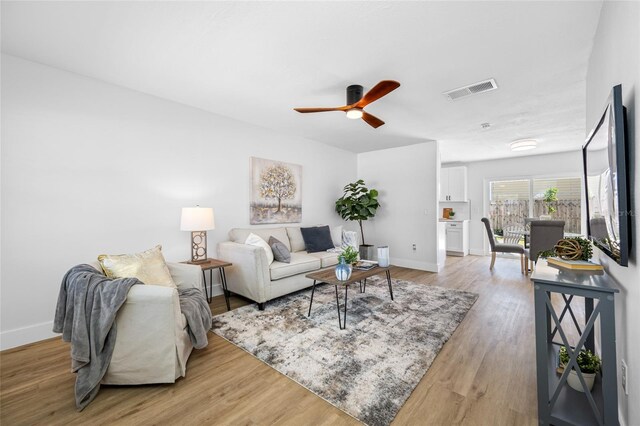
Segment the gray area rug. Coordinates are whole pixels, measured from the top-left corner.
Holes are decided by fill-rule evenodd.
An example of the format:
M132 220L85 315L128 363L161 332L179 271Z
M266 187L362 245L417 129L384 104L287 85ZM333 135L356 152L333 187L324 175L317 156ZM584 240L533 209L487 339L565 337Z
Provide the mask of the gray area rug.
M299 383L319 396L357 419L369 425L389 425L430 366L443 345L450 337L479 296L474 293L418 284L407 281L393 280L394 301L391 301L386 280L381 277L368 278L365 294L360 293L357 285L350 286L348 299L347 329L339 330L334 286L324 284L316 287L311 316L307 318L311 289L292 294L269 302L265 311L259 311L255 305L247 306L213 317L212 331L258 358L273 368ZM341 307L344 300L344 288L339 292Z

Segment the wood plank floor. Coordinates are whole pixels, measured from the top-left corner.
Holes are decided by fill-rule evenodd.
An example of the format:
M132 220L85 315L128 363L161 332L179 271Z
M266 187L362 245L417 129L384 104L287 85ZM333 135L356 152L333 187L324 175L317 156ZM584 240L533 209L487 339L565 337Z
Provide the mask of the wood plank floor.
M208 347L194 352L189 360L186 377L171 385L104 386L94 401L81 413L75 410L73 391L75 375L70 372L69 346L58 338L0 352L0 424L5 425L99 424L334 425L360 424L356 420L218 336L210 334ZM495 271L488 271L489 257L468 256L463 258L449 257L444 271L438 274L394 267L391 276L424 284L461 289L479 293L479 299L439 354L394 421L393 425L533 425L537 423L533 308L533 292L529 279L520 274L519 260L497 258ZM214 315L225 311L223 297L216 297L211 305ZM232 297L232 309L247 304L244 299Z

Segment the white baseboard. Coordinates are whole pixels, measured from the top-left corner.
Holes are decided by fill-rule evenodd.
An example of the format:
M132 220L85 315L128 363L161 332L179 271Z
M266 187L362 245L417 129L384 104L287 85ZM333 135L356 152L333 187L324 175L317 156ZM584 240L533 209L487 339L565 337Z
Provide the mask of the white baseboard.
M390 262L392 265L414 269L422 270L432 272L438 272L438 264L429 262L422 262L409 259L394 258L390 258Z
M53 321L50 321L16 329L4 331L0 333L0 350L4 350L47 339L58 336L59 334L52 332Z
M474 249L470 249L470 255L481 256L486 256L487 254L482 250Z

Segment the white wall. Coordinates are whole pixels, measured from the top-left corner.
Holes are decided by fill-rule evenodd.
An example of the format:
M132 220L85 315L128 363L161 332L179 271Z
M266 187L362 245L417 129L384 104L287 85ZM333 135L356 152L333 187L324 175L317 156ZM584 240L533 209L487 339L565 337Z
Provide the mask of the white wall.
M618 389L621 423L628 425L640 425L640 337L640 269L638 263L638 232L640 221L637 208L640 197L640 177L637 172L640 156L637 146L637 124L640 120L640 109L637 102L640 97L640 2L618 2L604 1L587 72L587 112L586 119L588 130L596 124L600 117L612 87L622 83L623 91L623 103L627 108L628 130L628 142L630 146L630 176L632 219L632 247L628 268L620 267L596 249L596 255L606 266L607 272L618 281L621 292L616 297L616 330L618 365L618 371L620 375L620 360L625 359L628 365L628 397L622 390L620 376L618 379Z
M396 265L431 271L438 271L437 245L438 241L437 198L439 179L439 157L438 142L432 141L410 146L363 153L358 155L358 178L364 179L369 188L374 188L380 191L379 199L381 206L375 218L364 223L365 240L368 244L381 245L389 245L391 262ZM416 244L416 250L412 250L412 244Z
M343 223L333 209L344 185L356 178L357 162L355 154L304 139L284 135L179 104L10 56L2 55L2 115L1 322L0 347L4 349L51 336L51 323L62 276L73 265L94 260L98 254L137 252L162 243L166 260L181 261L189 258L189 233L179 231L180 207L198 205L214 207L217 228L209 233L210 254L214 255L217 242L227 239L227 231L233 227L246 227L249 223L249 158L254 155L303 165L303 224Z
M481 255L485 254L488 247L485 228L480 219L487 214L486 210L488 198L488 181L516 178L549 177L581 177L583 173L581 151L520 157L467 163L468 181L468 195L470 206L470 254ZM452 165L452 162L444 166Z

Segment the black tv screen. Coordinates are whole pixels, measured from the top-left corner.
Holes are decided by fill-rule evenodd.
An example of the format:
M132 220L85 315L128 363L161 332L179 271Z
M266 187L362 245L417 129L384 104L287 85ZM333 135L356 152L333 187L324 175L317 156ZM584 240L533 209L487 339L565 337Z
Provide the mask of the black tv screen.
M613 88L601 119L590 133L583 148L583 155L585 179L588 236L597 247L622 266L627 266L630 246L630 223L627 157L626 125L625 110L622 103L622 89L620 84Z

